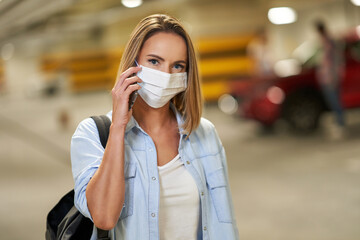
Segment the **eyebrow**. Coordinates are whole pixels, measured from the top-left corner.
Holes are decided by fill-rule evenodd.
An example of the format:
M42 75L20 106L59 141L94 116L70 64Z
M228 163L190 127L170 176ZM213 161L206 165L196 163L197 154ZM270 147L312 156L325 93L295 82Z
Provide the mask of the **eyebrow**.
M146 56L158 58L159 60L164 61L165 61L163 58L157 55L153 54L149 54ZM182 60L178 60L178 61L175 62L178 63L182 63L186 65L186 61Z

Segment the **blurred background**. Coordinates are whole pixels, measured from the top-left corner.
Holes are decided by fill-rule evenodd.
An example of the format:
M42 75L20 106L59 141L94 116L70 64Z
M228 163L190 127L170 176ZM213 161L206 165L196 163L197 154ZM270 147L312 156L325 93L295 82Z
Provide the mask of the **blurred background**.
M239 231L242 239L257 240L297 239L302 240L360 240L360 139L360 0L352 0L121 0L0 0L0 217L0 231L3 239L44 239L46 215L61 197L73 187L69 150L71 137L78 123L89 116L107 113L113 108L109 91L114 83L122 52L132 30L143 17L156 13L167 13L180 19L190 34L198 52L205 106L204 116L214 123L227 152L231 187ZM324 23L329 34L334 41L340 61L336 64L342 69L338 86L339 98L345 120L345 126L337 124L335 114L325 98L320 84L322 80L317 71L327 53L313 23L320 19Z

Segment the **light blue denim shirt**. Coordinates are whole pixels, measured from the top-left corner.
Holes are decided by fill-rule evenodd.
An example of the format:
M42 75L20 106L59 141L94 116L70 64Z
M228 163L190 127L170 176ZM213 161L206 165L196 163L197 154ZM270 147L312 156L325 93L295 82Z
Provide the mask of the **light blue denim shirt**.
M213 124L202 117L199 127L186 138L186 135L181 133L178 152L183 163L195 181L198 188L201 208L199 227L197 239L216 240L228 240L239 239L233 208L229 184L226 158L224 149ZM158 222L160 188L158 178L157 155L155 145L151 138L138 124L132 116L125 131L125 201L117 225L110 233L111 239L122 240L155 240L159 239L159 220ZM101 163L104 152L95 123L92 119L88 118L82 121L77 128L72 138L71 145L71 154L72 170L75 183L75 205L83 215L91 219L90 213L87 206L87 202L85 193L87 185ZM182 116L171 106L176 115L179 126L183 123ZM91 239L96 239L96 227ZM106 115L112 120L112 111Z

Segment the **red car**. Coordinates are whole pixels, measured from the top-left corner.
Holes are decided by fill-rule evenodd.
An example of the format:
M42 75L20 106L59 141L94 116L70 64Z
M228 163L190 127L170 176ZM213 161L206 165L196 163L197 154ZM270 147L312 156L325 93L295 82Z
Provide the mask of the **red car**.
M319 87L315 72L316 64L313 60L317 58L315 53L311 58L302 65L300 73L298 74L286 77L273 77L266 79L236 80L231 82L232 96L238 101L238 114L242 117L255 120L266 126L272 126L277 120L281 118L287 121L293 128L303 131L310 131L315 129L318 125L321 114L329 110L325 102ZM344 44L344 75L341 84L341 101L344 109L360 107L360 31L354 32L341 39Z

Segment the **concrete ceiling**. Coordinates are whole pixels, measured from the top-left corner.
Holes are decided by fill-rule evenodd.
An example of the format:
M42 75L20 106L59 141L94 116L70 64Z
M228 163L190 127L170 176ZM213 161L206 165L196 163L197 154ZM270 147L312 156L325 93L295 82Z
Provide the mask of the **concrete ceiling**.
M216 0L143 0L144 4L140 7L133 9L126 8L122 5L120 0L0 0L0 46L6 42L32 35L43 41L47 39L58 39L65 36L80 32L91 34L91 32L97 32L109 25L121 22L136 22L143 16L151 12L156 12L160 10L171 13L180 11L183 16L187 14L199 19L204 15L210 15L226 16L232 5L237 9L232 9L232 16L238 10L240 14L256 9L261 12L261 16L256 17L251 21L265 21L260 19L266 19L266 12L269 7L284 6L290 6L299 11L313 8L315 6L320 6L332 2L344 2L349 0L274 0L224 0L220 1ZM252 13L244 14L244 22L249 21L249 17ZM218 15L219 8L223 11L223 15ZM220 8L221 4L225 6ZM203 8L205 10L200 13Z
M344 0L276 0L272 1L264 0L224 0L220 1L208 0L144 0L144 4L148 7L140 7L136 9L127 9L122 5L120 0L26 0L0 0L0 42L17 34L45 26L46 24L49 29L53 25L59 25L62 23L63 27L71 28L78 30L77 28L91 28L95 25L103 25L129 17L135 13L140 14L148 8L153 8L157 5L167 8L172 9L177 6L190 5L205 5L217 2L221 4L228 2L241 3L244 7L251 6L249 7L266 8L276 6L291 6L297 9L302 9L329 2L340 1Z
M0 0L0 42L18 35L35 31L38 29L47 30L56 29L57 32L87 30L96 26L109 24L130 17L132 14L141 12L145 8L131 9L127 9L122 5L120 0L43 0ZM145 0L145 5L156 5L160 3L166 6L177 4L185 1L179 0L168 1L158 0Z

